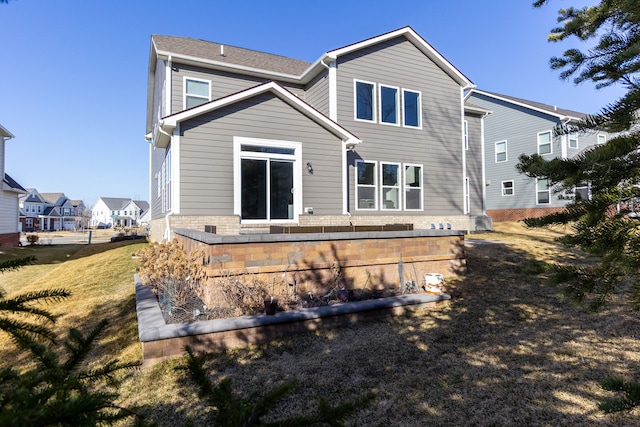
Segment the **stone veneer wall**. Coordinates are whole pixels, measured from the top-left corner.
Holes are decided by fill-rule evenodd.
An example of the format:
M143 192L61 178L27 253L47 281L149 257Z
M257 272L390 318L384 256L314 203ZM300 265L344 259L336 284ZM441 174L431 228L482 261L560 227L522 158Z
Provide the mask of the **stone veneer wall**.
M565 207L550 207L548 208L532 208L510 209L487 210L487 215L491 217L494 222L520 221L529 218L537 218L546 215L563 211Z
M336 276L346 289L370 289L399 288L403 281L413 280L422 285L424 273L438 273L451 277L465 270L464 238L465 232L449 230L428 230L336 233L223 236L186 229L175 229L175 234L181 245L188 251L202 249L205 254L209 284L200 296L206 302L217 298L216 279L226 279L251 273L263 283L277 283L286 286L295 281L299 295L309 292L316 294L326 293L336 285ZM400 280L400 269L404 274Z
M299 216L298 222L284 225L313 226L377 225L401 223L413 224L415 229L423 229L427 230L438 229L445 229L470 231L469 215L456 215L447 217L433 216L396 216L390 215L382 216L372 215L364 216L332 215L322 215L304 214ZM253 224L249 225L241 224L239 216L201 216L169 215L168 218L155 219L150 222L150 241L161 241L165 239L165 230L168 222L172 230L179 228L204 231L206 225L216 225L216 234L223 235L235 235L262 230L268 232L269 224L257 225Z

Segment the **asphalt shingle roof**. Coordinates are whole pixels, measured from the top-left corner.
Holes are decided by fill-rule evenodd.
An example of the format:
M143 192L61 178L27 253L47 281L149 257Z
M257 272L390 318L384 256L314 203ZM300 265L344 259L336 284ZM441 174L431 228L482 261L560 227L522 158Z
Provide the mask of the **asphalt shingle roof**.
M153 35L152 38L158 51L163 51L215 61L232 65L237 65L261 70L292 75L300 75L312 64L306 61L258 51L192 38L160 35ZM223 45L224 55L220 54Z
M479 90L481 92L499 97L508 100L533 107L550 113L560 115L574 117L580 119L586 118L587 114L571 110L560 108L556 106L551 105L528 100L511 96L496 93L487 91Z

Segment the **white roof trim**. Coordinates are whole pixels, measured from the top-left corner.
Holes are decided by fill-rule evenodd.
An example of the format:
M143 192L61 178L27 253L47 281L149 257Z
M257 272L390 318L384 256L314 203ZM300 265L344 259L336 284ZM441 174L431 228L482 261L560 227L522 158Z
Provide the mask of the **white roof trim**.
M1 125L0 126L0 136L8 139L15 138L15 136L5 128Z
M556 117L560 119L569 119L578 121L583 120L578 117L565 115L554 112L544 109L536 107L530 104L519 102L490 93L481 90L473 89L465 96L465 100L469 97L474 93L480 94L489 97L508 103L522 107Z
M252 97L267 92L271 92L286 103L316 122L336 135L340 136L347 146L350 147L360 144L362 140L318 111L292 93L275 82L268 82L249 89L198 106L166 117L160 121L160 129L168 134L172 134L177 124L181 122Z
M327 52L326 56L333 58L362 49L367 47L399 36L404 36L450 76L466 90L477 87L472 82L417 33L409 26L384 34L340 48Z

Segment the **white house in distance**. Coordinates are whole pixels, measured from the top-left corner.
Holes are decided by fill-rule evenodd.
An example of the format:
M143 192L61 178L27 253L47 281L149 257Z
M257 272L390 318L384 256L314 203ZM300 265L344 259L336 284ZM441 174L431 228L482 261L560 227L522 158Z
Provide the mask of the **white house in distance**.
M100 197L94 205L92 209L92 214L89 226L93 228L132 227L148 224L149 210L149 203L145 201L122 198Z
M0 193L0 247L9 246L18 246L20 241L19 216L19 206L18 199L20 195L26 193L25 189L9 176L5 172L5 141L15 137L6 129L0 124L0 176L2 179L2 187Z

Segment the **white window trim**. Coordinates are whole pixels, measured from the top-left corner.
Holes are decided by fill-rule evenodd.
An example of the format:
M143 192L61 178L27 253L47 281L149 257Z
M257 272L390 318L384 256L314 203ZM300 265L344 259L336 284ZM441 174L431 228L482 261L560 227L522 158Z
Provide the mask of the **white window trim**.
M552 130L547 130L549 131L538 132L537 135L537 153L542 156L551 155L553 154L553 134ZM540 136L547 133L549 134L549 146L550 151L548 153L542 154L540 152Z
M382 84L378 84L377 90L377 94L378 102L377 101L378 108L378 112L379 122L381 125L400 126L401 113L400 106L400 88L398 87ZM395 90L396 119L396 122L386 122L382 121L382 103L382 88L386 88Z
M597 135L597 140L596 140L598 145L601 145L606 143L607 142L607 138L605 134L599 133ZM601 137L604 141L602 142L600 142Z
M235 136L233 139L233 157L234 166L233 170L234 188L234 214L240 216L242 224L272 224L297 222L302 209L303 192L302 169L302 143L293 141L273 140L256 138L240 137ZM287 159L293 161L293 173L294 177L293 190L294 194L293 203L293 219L280 219L276 220L268 219L250 220L241 218L241 158L268 159ZM241 145L249 145L280 148L293 149L295 154L292 155L254 152L242 152Z
M379 172L380 202L380 209L386 211L401 211L403 204L402 186L403 178L403 166L401 163L389 162L380 162ZM394 165L398 167L398 182L397 186L385 186L383 178L383 165ZM383 194L384 188L396 188L398 193L398 208L386 208L384 205Z
M494 143L494 149L495 155L494 157L495 163L499 163L506 162L508 159L508 144L507 140L502 140ZM497 149L498 144L502 144L500 143L504 143L505 148L504 150L505 156L505 160L498 160L498 153L499 153Z
M414 90L402 88L402 93L401 105L402 109L402 126L407 128L416 129L422 129L422 95L421 91ZM405 106L404 102L405 98L405 92L418 93L418 126L407 125L405 118Z
M568 147L572 149L578 149L579 147L579 141L577 132L570 132L568 135ZM575 147L572 147L571 144L571 140L574 139L575 141ZM573 139L572 136L572 135L574 135Z
M353 100L353 116L355 121L369 123L377 123L377 84L373 82L366 81L364 80L354 79L353 88L354 93ZM365 119L361 119L357 117L357 83L360 83L373 85L372 96L372 120Z
M378 210L379 188L378 189L379 174L378 170L379 166L377 161L370 161L357 159L355 162L354 174L355 194L355 210L364 211L373 211ZM377 171L374 174L374 185L362 184L358 184L358 166L360 163L373 164ZM374 208L359 208L358 191L358 187L369 188L374 188Z
M211 101L212 95L212 85L210 80L193 77L187 76L183 76L183 110L187 110L187 82L188 80L207 83L209 90L208 97L206 98L206 102ZM198 95L194 95L192 94L188 96L198 98L205 99L205 97Z
M422 164L404 163L402 166L403 192L403 207L405 211L424 211L424 191L425 187L424 176L424 165ZM407 188L406 179L406 166L411 166L420 167L420 187L418 187L420 190L420 207L417 209L413 209L407 208L406 203L407 198L406 195ZM416 189L416 187L411 187L411 189Z
M548 200L550 200L546 203L541 203L539 202L539 198L538 196L541 191L538 190L538 182L541 180L537 178L536 179L536 184L535 188L536 194L536 205L542 205L546 206L551 204L551 189L550 185L547 189L548 195Z
M502 197L511 197L515 195L515 187L514 180L508 180L504 181L501 181L501 189ZM509 182L512 184L511 187L512 194L506 194L504 184Z

